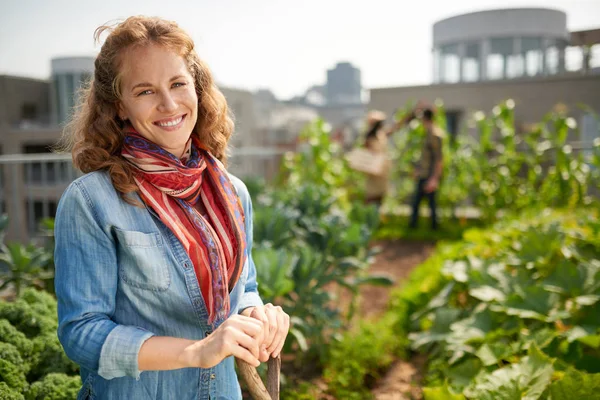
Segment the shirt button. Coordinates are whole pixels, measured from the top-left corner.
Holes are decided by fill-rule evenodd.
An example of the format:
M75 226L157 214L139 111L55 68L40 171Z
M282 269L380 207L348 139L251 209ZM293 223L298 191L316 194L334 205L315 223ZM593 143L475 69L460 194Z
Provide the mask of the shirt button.
M187 269L191 268L190 267L188 262L185 262L184 264L184 268Z
M200 303L200 299L194 299L194 304L199 307L201 305Z
M216 376L214 373L210 375L210 379L213 380L217 377Z

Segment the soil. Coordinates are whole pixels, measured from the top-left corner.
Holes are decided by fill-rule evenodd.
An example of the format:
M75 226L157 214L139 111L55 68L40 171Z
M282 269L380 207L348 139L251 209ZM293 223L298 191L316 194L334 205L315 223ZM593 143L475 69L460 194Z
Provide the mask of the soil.
M381 251L377 256L370 270L373 273L385 273L394 279L396 288L409 275L413 268L425 261L432 254L436 243L404 241L381 241L373 245L381 247ZM402 360L396 360L388 372L376 384L372 391L375 400L397 400L422 399L420 384L425 363L425 359L419 355L408 361ZM361 291L361 317L378 315L385 312L388 304L390 288L366 286Z
M369 269L371 273L388 275L394 282L394 286L390 287L370 286L366 285L361 288L358 309L354 318L376 318L387 310L390 291L401 284L415 267L423 262L431 255L435 248L435 242L395 240L393 241L381 241L373 243L372 246L380 247L380 252L376 255L375 260ZM426 360L421 356L415 356L409 360L396 360L383 377L376 382L372 390L372 394L376 400L419 400L423 398L420 384ZM331 396L325 394L327 388L321 377L312 380L313 386L319 388L320 393L319 400L336 400ZM343 304L349 302L350 294L342 292L338 301Z

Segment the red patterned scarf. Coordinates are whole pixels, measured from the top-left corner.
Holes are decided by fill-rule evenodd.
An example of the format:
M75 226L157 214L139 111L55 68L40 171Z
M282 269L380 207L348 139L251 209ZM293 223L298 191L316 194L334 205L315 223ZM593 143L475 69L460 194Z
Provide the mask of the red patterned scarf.
M142 200L157 213L161 220L179 239L193 263L202 294L209 313L209 323L217 326L227 318L230 308L229 293L239 278L246 259L246 246L243 209L239 199L223 165L208 152L201 148L197 138L193 136L188 142L183 156L181 160L131 129L125 132L125 138L122 155L134 167L136 183Z

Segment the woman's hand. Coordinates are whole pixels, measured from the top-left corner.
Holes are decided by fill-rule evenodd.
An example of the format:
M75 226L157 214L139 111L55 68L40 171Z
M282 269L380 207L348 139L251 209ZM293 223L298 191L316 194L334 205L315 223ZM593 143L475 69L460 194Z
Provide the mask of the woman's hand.
M256 367L260 364L260 347L264 340L264 333L263 323L255 318L251 318L243 315L233 315L217 328L214 332L204 339L196 342L192 345L186 348L184 356L187 360L186 364L190 366L202 368L210 368L216 365L227 357L232 355Z
M261 342L259 359L262 363L268 361L270 355L275 358L280 354L290 327L290 317L283 310L280 306L275 306L270 303L263 306L249 307L243 311L241 315L246 315L256 320L261 322L264 330L263 342Z

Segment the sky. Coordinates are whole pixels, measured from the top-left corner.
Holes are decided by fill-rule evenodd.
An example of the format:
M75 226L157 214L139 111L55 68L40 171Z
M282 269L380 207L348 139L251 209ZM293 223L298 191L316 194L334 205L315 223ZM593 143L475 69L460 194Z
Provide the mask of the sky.
M568 30L573 31L600 27L600 0L544 0L540 1L496 0L411 1L405 0L307 0L299 1L277 0L105 0L0 0L0 74L5 74L45 79L50 76L50 60L55 57L74 56L95 56L101 47L93 41L94 30L100 25L136 14L158 16L178 22L194 39L198 54L207 62L220 85L250 90L269 89L282 100L301 94L312 85L325 83L327 70L340 61L348 61L361 69L363 86L367 88L427 84L432 82L432 26L438 20L473 11L502 8L539 7L559 9L567 13Z

